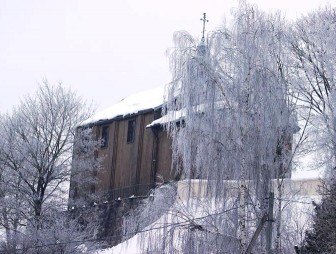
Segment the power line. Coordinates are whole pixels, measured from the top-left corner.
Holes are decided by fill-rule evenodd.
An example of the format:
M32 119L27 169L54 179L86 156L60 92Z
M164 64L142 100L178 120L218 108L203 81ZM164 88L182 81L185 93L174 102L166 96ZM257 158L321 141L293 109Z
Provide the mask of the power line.
M124 236L122 237L130 237L135 236L135 235L140 233L144 233L155 230L163 229L176 226L181 226L181 227L190 225L191 220L192 221L201 220L210 217L218 215L229 212L233 210L237 209L237 207L232 207L232 208L219 212L199 217L193 218L189 220L180 222L166 224L166 225L154 227L137 231L122 235ZM35 247L20 248L16 249L16 251L20 251L38 248L42 248L52 246L64 245L74 243L96 242L100 242L106 240L115 240L119 239L119 236L106 236L108 237L103 237L94 239L72 240L56 243L52 243L48 244L33 246ZM297 203L312 205L313 204L312 202L308 202L296 200L287 199L283 198L277 198L277 200L281 200L286 201ZM8 252L4 251L0 250L0 253L6 253ZM88 208L90 207L85 207Z
M281 198L275 198L278 200L287 201L295 203L299 203L304 204L313 205L313 201L309 202L302 201L296 200L287 199Z
M137 231L122 235L124 236L122 237L131 237L137 235L135 234L150 232L148 231L163 229L175 226L186 226L190 225L191 220L192 221L204 219L213 216L218 215L229 212L235 209L237 209L237 207L232 207L232 208L219 212L200 217L194 218L187 221L172 223L165 225ZM105 237L93 239L79 240L72 240L63 242L46 244L42 245L38 245L33 247L21 248L15 249L16 251L20 251L38 248L40 248L52 246L64 245L74 243L96 242L98 242L106 240L110 240L119 239L119 237L117 236L109 236ZM4 251L0 250L0 253L6 253L8 252Z

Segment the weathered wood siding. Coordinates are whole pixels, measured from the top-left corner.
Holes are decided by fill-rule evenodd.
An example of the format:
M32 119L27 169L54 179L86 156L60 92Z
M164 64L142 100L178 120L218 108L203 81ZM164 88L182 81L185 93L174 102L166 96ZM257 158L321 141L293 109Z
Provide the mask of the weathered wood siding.
M143 116L144 118L144 123L142 127L143 136L142 137L142 146L141 159L139 164L140 168L140 170L139 179L141 184L149 185L153 183L153 155L154 143L153 145L154 140L154 136L152 131L150 128L146 128L147 125L151 123L154 119L154 115L152 114L148 114Z
M99 184L97 186L96 190L103 193L115 190L129 188L133 188L134 194L143 194L145 189L154 186L158 179L155 175L161 175L165 181L171 180L170 172L171 156L171 152L170 148L171 144L170 140L161 127L156 140L155 132L150 128L145 127L153 121L155 116L154 111L149 113L141 114L125 118L112 121L106 124L95 126L98 135L100 138L102 129L105 125L109 127L109 136L107 148L100 148L98 152L98 157L103 159L101 169L98 173ZM135 119L135 136L133 142L127 142L128 122Z
M172 142L166 131L165 132L163 128L160 128L158 132L158 146L157 165L156 176L157 178L162 177L163 181L166 182L172 179L175 177L174 173L171 169L172 159L172 153L171 148Z
M96 173L99 181L95 188L95 192L109 194L110 192L111 197L119 196L124 197L128 195L143 195L159 182L172 180L174 176L171 172L171 140L167 135L163 128L159 127L151 128L145 128L156 118L162 114L153 111L134 115L129 117L115 119L104 123L98 123L93 127L96 135L100 138L102 134L102 128L108 126L108 135L107 146L103 147L98 150L98 158L102 159L102 164L100 170ZM135 120L135 129L133 142L127 142L128 124L130 120Z
M153 121L153 113L149 113L147 114L142 114L116 122L119 126L118 135L115 135L117 140L114 146L116 149L116 156L112 160L115 164L115 168L111 168L114 172L111 179L111 189L123 188L136 185L149 184L151 183L151 167L153 143L153 136L150 129L146 129L146 126ZM135 119L135 137L133 142L129 143L127 141L128 121Z

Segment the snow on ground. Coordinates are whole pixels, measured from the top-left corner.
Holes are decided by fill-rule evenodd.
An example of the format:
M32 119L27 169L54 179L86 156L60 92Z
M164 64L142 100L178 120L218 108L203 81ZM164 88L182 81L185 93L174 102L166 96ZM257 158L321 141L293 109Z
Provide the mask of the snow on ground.
M310 215L313 210L312 201L318 202L321 199L317 192L318 186L320 183L320 179L295 179L297 180L286 179L286 188L284 191L284 202L291 202L292 206L291 211L289 211L283 215L284 217L289 216L291 220L289 220L288 226L294 223L296 227L300 226L304 233L310 221L311 223ZM181 206L181 203L187 202L187 200L190 196L188 184L191 184L191 189L193 194L198 196L201 200L205 194L205 188L206 180L196 180L191 182L185 181L180 181L178 184L177 198L173 206L174 208ZM144 252L140 252L138 242L140 238L143 242L146 236L139 234L146 234L146 232L138 234L126 241L119 244L119 245L104 250L100 250L94 253L97 254L141 254ZM168 215L162 215L161 218L145 229L146 230L152 229L156 231L161 229L154 229L161 226L164 220L163 218ZM204 212L210 212L208 211L201 211L199 207L197 207L193 214L193 218L201 217ZM297 229L294 229L292 233L296 236ZM149 239L146 244L150 245ZM231 181L233 182L228 184L234 184L235 181Z
M312 170L297 170L293 172L292 171L292 176L291 178L296 180L309 179L316 179L323 178L324 173L322 169L318 170L314 170L316 169Z
M141 254L141 251L138 250L137 244L137 240L138 236L137 235L127 241L123 242L118 245L111 248L106 249L104 250L98 251L94 254Z

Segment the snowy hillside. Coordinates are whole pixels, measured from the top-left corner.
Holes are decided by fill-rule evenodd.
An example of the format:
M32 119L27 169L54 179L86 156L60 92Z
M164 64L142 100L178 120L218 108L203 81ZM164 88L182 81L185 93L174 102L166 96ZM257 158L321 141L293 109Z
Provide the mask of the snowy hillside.
M151 245L155 232L163 231L167 232L173 227L178 226L179 228L175 233L177 237L180 231L186 230L187 222L181 217L177 219L177 214L187 213L186 208L186 204L194 203L195 205L188 211L193 220L200 220L210 214L216 213L216 207L214 199L209 202L205 201L205 187L206 181L195 180L190 182L184 181L179 182L177 188L178 188L175 202L172 208L158 220L127 241L123 242L116 246L103 250L98 251L94 254L141 254L140 246L145 247ZM310 224L310 215L313 209L312 201L319 202L320 198L317 192L320 181L316 179L302 180L293 180L287 179L285 185L286 186L283 197L288 203L284 212L283 217L290 216L291 219L284 224L288 233L288 238L292 237L291 241L296 241L295 236L298 230L305 231ZM178 239L174 242L175 253L182 253L179 249ZM207 206L200 206L199 203L200 200L207 204ZM229 184L233 186L238 183L232 180ZM161 225L167 225L167 220L169 223L165 228ZM191 187L189 193L189 184Z

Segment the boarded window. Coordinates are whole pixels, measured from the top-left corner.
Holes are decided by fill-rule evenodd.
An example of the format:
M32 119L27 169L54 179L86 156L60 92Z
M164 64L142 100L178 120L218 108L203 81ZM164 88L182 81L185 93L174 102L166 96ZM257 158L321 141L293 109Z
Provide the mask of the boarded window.
M127 140L127 143L133 143L135 138L135 120L133 119L134 120L129 120L128 123Z
M101 148L105 148L108 147L109 133L109 126L104 126L102 127L101 138Z

